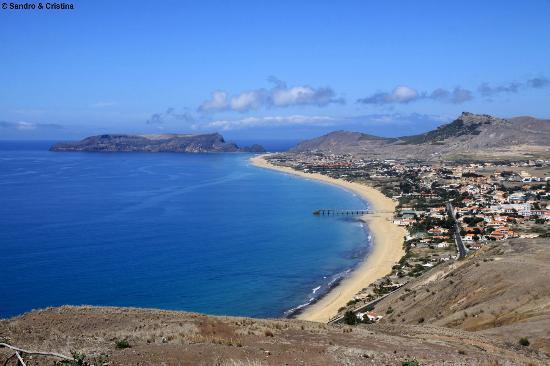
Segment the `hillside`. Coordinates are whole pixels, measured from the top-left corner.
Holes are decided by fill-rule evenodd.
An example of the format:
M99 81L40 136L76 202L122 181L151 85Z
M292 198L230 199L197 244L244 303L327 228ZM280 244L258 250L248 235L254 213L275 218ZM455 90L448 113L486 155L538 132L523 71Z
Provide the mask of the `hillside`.
M335 132L302 142L290 151L310 151L315 150L332 151L361 149L363 145L368 143L371 146L382 146L396 140L361 133L359 132L335 131Z
M358 156L370 158L417 158L432 159L447 158L500 159L537 157L541 156L546 157L550 156L550 120L544 120L531 117L519 117L508 119L503 119L485 115L480 115L464 112L455 121L443 125L434 130L422 134L395 138L383 138L364 134L341 131L334 132L318 138L302 142L293 148L291 152L321 151L337 153L350 153Z
M72 350L87 354L85 359L98 365L188 365L199 366L324 365L401 365L406 361L415 359L422 365L544 365L545 357L527 349L510 345L483 335L437 327L413 325L363 325L354 327L336 326L293 320L264 320L245 318L217 317L179 312L125 308L75 307L61 307L28 313L22 316L0 322L0 341L31 350L43 350L69 354ZM53 357L32 356L32 365L53 365ZM13 353L0 347L0 363ZM120 340L127 340L129 348L121 348Z
M463 330L497 338L512 345L517 344L520 337L527 337L532 347L550 354L550 239L515 239L509 241L499 242L460 261L438 266L416 280L411 282L376 305L376 312L386 315L381 323L392 324L425 324Z
M192 135L170 134L148 135L132 135L110 134L89 137L77 142L63 143L59 143L52 146L49 150L59 152L72 152L76 151L85 152L170 152L187 153L210 152L265 152L264 148L259 145L241 148L234 143L226 142L221 134L213 133L214 134Z

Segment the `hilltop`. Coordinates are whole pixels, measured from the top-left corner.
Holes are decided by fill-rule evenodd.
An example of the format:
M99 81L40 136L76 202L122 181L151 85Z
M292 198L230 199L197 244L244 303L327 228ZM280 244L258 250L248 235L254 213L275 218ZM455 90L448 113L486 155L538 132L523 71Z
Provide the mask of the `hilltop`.
M78 142L58 143L52 146L49 150L59 152L72 152L76 151L87 152L167 152L190 153L215 152L264 152L265 150L261 145L253 145L249 147L239 147L234 143L226 142L222 135L216 133L199 135L179 134L135 135L113 134L107 134L88 137Z
M336 153L350 153L361 157L391 159L416 159L420 157L427 159L449 158L454 159L464 158L473 159L493 159L528 158L549 155L550 137L550 120L537 119L532 117L519 117L508 119L499 118L488 115L481 115L464 112L456 119L450 123L440 126L436 129L422 134L392 138L385 138L356 132L338 131L313 139L305 141L292 148L290 152L303 152L320 151Z

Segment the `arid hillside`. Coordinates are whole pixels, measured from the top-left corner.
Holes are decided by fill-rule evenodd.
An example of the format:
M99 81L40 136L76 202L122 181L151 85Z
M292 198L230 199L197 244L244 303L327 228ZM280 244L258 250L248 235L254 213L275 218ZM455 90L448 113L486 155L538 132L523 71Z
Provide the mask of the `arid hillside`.
M340 365L401 365L405 362L416 360L422 365L542 365L549 360L525 347L513 346L481 334L422 325L386 325L334 326L294 320L265 320L209 316L179 312L125 308L61 307L28 313L20 317L0 321L0 341L31 350L54 351L66 354L75 351L86 354L85 360L96 365ZM56 358L26 355L27 365L53 365ZM4 362L13 352L0 347L0 362Z
M383 324L426 324L464 330L495 337L511 345L518 344L521 337L528 338L530 348L550 353L550 239L516 239L511 241L498 242L460 261L439 266L405 286L376 305L376 311L384 315Z
M550 120L538 119L531 117L517 117L509 119L504 119L486 115L481 115L464 112L453 121L422 134L392 138L386 138L369 135L357 132L337 131L312 139L301 142L289 151L294 152L310 152L321 151L327 153L349 153L356 156L367 158L392 159L417 159L421 157L426 160L451 159L489 159L493 160L520 159L549 156L550 126Z

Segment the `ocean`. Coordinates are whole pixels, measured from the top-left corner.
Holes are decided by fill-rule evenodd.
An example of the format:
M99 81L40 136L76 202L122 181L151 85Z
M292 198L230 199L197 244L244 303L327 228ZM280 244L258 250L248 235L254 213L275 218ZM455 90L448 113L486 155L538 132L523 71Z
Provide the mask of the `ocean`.
M53 153L47 150L51 142L0 142L0 318L10 317L33 309L69 304L145 307L199 312L211 314L262 317L280 317L321 295L364 258L370 247L367 229L355 217L319 217L311 214L317 208L366 208L367 204L352 193L337 187L255 167L248 162L250 154Z

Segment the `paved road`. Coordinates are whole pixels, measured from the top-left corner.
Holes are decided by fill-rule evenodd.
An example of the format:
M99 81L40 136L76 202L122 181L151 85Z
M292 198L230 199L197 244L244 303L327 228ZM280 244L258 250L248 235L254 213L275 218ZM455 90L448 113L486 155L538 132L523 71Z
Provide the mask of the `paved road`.
M453 219L455 223L455 227L454 238L458 253L458 259L464 258L467 254L468 253L468 249L466 248L460 235L460 228L456 219L456 218L453 207L451 203L447 203L447 211L449 216Z
M364 310L366 310L369 306L373 306L382 300L400 289L401 287L398 288L380 297L357 308L350 310L352 311L356 314ZM336 316L332 318L328 321L328 324L332 324L337 323L343 320L344 319L344 315L339 315L341 316Z

